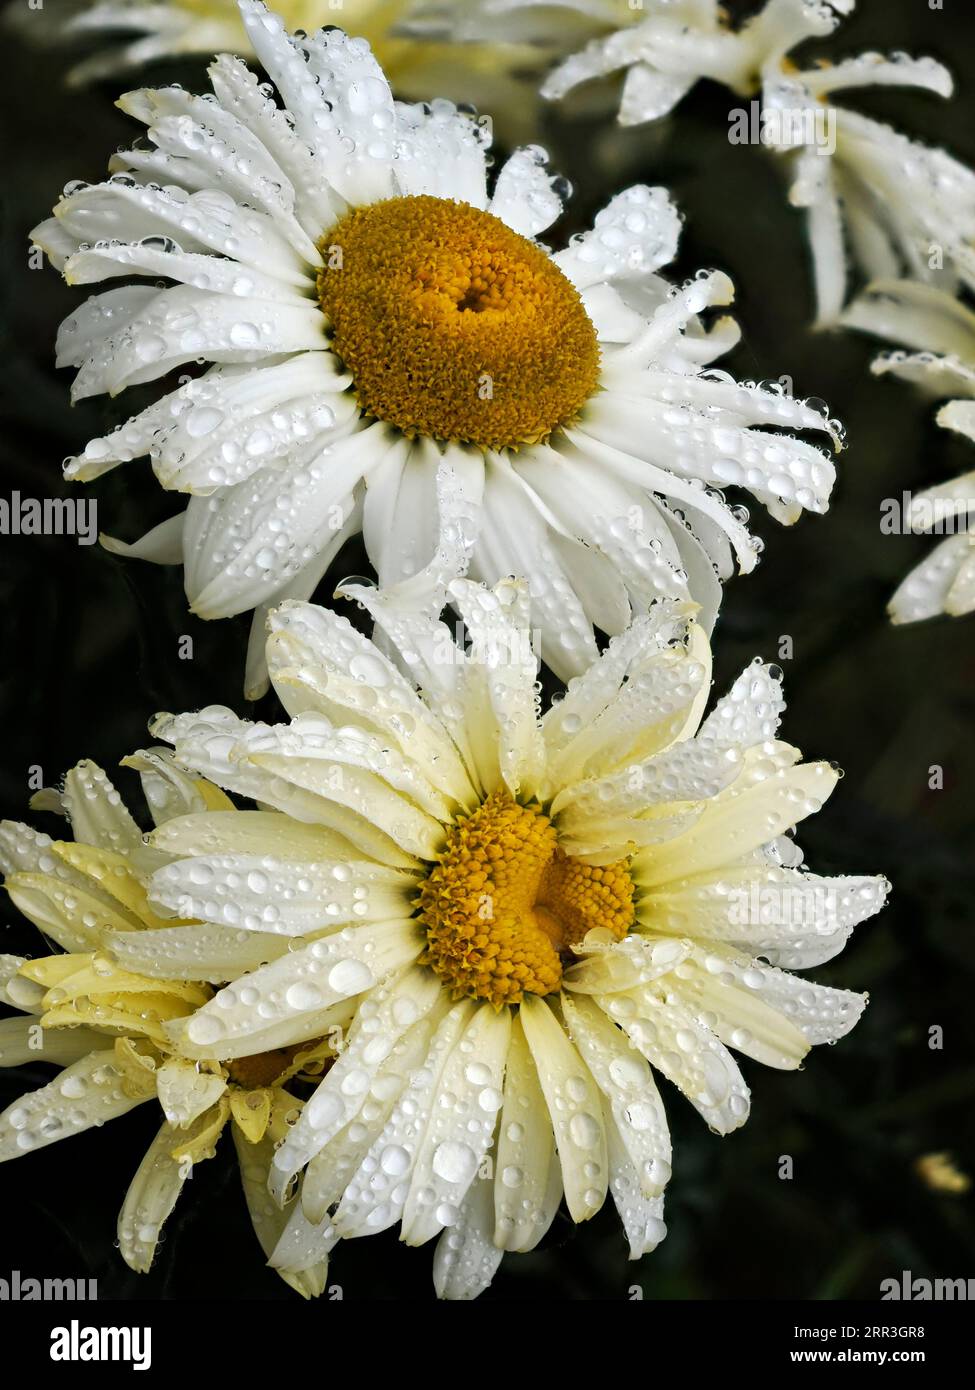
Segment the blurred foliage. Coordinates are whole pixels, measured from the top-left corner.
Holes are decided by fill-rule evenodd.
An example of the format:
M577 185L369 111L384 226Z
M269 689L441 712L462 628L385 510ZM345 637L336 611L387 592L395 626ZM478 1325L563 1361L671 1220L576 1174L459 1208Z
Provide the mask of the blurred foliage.
M561 1216L538 1253L506 1260L488 1299L620 1299L638 1286L646 1298L876 1298L880 1279L907 1268L924 1277L972 1275L973 1197L928 1191L913 1168L920 1155L948 1149L965 1172L975 1169L975 968L973 836L975 619L891 628L883 612L890 591L933 542L879 533L879 501L973 467L967 446L934 426L932 409L905 384L871 377L872 341L810 331L810 286L801 218L785 204L781 170L764 150L727 143L728 95L704 85L658 128L627 132L551 111L543 137L577 194L553 241L583 226L614 191L635 180L668 185L687 218L677 275L719 265L735 279L745 342L722 364L742 379L793 378L796 395L823 397L849 428L834 502L826 518L804 518L790 533L754 515L768 546L756 574L730 583L716 635L716 686L720 691L755 653L779 661L779 637L792 637L785 735L809 756L836 759L847 773L826 809L800 829L808 861L820 873L885 872L895 884L889 908L859 930L844 956L816 973L819 980L871 991L872 1003L858 1029L838 1046L815 1051L800 1074L780 1074L743 1062L754 1095L751 1122L724 1141L710 1135L677 1092L667 1091L676 1155L668 1202L669 1237L654 1255L631 1265L612 1209L577 1231ZM40 764L49 784L82 755L111 767L145 738L145 719L156 710L225 703L244 713L240 687L247 618L205 625L186 615L178 572L122 560L64 537L2 539L2 814L25 817L29 767ZM55 328L79 298L50 270L27 270L26 236L70 178L100 178L108 155L136 133L112 104L112 84L76 93L64 89L65 55L25 50L7 41L1 102L8 140L3 188L3 494L66 495L59 461L138 406L135 393L68 406L68 374L53 370ZM230 1141L190 1181L150 1276L130 1274L112 1247L117 1208L158 1120L149 1105L106 1127L2 1168L5 1265L31 1275L97 1277L102 1298L294 1297L261 1262L242 1201ZM930 52L953 66L962 88L954 102L897 90L850 94L850 103L975 163L975 14L958 0L932 11L925 0L872 0L828 47L835 57L869 48ZM348 1298L429 1299L431 1247L408 1251L391 1234L338 1247L330 1275ZM130 540L176 509L141 463L122 468L95 484L101 528ZM39 953L38 937L8 908L3 949ZM349 546L319 592L325 601L338 579L369 570L360 545ZM200 86L203 62L158 66L148 79ZM0 1073L3 1105L24 1089L24 1073ZM194 660L177 659L180 635L193 636ZM943 1051L928 1049L928 1028L944 1029ZM944 767L944 789L929 790L929 768ZM777 1176L784 1154L795 1160L791 1182ZM122 772L119 785L137 801L135 776ZM258 713L274 718L273 698Z

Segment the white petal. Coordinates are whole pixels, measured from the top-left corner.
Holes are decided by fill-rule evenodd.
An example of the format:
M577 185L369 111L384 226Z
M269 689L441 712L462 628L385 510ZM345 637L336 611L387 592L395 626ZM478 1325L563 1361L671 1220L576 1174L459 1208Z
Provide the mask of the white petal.
M554 1133L535 1065L523 1031L520 1015L513 1018L504 1085L504 1097L497 1140L494 1193L495 1221L494 1242L501 1250L524 1251L533 1248L550 1225L561 1197L560 1178L553 1203L550 1199L552 1170L559 1172Z
M672 1149L665 1111L647 1061L636 1053L625 1036L595 1003L583 996L567 995L563 996L563 1010L572 1041L577 1045L596 1082L606 1099L625 1152L636 1171L641 1192L648 1197L660 1196L670 1178Z
M510 1035L511 1010L496 1011L491 1004L481 1004L447 1059L438 1084L439 1095L454 1097L452 1105L435 1104L415 1158L402 1219L402 1239L410 1245L420 1245L456 1220L458 1210L493 1140L498 1113L502 1103L502 1085Z
M444 1230L436 1249L433 1268L434 1283L438 1298L466 1301L474 1299L489 1286L504 1254L493 1242L493 1187L489 1178L478 1176L474 1180L462 1204L456 1221Z
M124 1091L122 1074L111 1057L98 1050L70 1065L48 1084L19 1098L0 1115L0 1161L6 1161L102 1123L126 1112L147 1099L145 1095L133 1096Z
M374 1104L369 1095L377 1076L404 1037L433 1008L441 994L441 986L434 972L414 967L364 1000L342 1051L303 1108L300 1117L276 1152L271 1177L271 1191L280 1202L295 1173L327 1146L345 1128L354 1122L365 1104Z
M538 1074L553 1127L561 1165L567 1205L573 1220L577 1222L588 1220L599 1210L605 1198L608 1181L608 1161L599 1092L582 1058L567 1036L548 1004L532 995L526 995L520 1009L520 1017Z
M415 959L424 945L411 924L389 923L341 930L269 964L229 985L187 1020L177 1021L168 1029L185 1057L227 1059L306 1040L326 1031L323 1021L331 1007L371 988L393 970Z
M533 238L550 226L562 213L562 200L554 185L559 181L547 171L548 153L538 146L528 146L517 149L500 169L489 210L522 236Z
M413 1072L407 1086L400 1096L387 1123L372 1144L362 1163L346 1188L335 1216L336 1226L344 1237L377 1232L394 1224L402 1215L421 1143L441 1094L441 1077L454 1047L474 1014L470 1001L461 1001L442 1019L430 1044L424 1063Z
M557 265L579 289L604 281L651 272L674 259L680 234L680 218L665 188L634 185L614 197L596 216L592 230L581 234L567 250L557 253L554 258Z

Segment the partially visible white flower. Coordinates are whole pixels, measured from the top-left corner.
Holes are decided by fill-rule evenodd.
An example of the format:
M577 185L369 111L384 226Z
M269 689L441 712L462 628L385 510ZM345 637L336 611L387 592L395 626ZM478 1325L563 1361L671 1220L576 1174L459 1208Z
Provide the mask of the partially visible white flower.
M456 478L451 516L470 531L473 575L490 583L515 572L528 578L545 661L562 677L581 672L598 653L594 629L617 634L656 597L694 598L711 622L725 576L755 566L758 544L718 489L741 485L783 523L827 506L835 470L827 453L783 430L835 430L822 405L733 380L709 365L737 340L737 326L725 315L706 327L700 316L734 297L726 274L706 271L675 288L658 273L675 253L680 220L664 190L637 186L616 195L587 231L554 255L536 239L561 213L564 192L537 146L515 151L488 190L484 131L447 102L422 107L397 104L365 41L334 31L293 39L261 4L242 0L244 23L288 110L283 111L239 60L223 56L211 68L214 96L197 98L179 87L130 93L119 104L147 126L151 145L115 156L107 183L72 186L34 237L71 283L125 282L89 299L61 325L57 362L78 368L74 399L159 380L187 364L214 364L69 460L66 476L83 482L148 454L162 487L192 496L186 511L122 552L184 566L187 596L200 617L216 618L256 609L248 690L263 688L263 621L269 604L309 596L346 538L360 531L381 583L395 583L429 563L441 542L435 479L443 458Z
M626 0L466 0L438 5L434 2L420 5L421 13L441 14L443 35L481 40L493 35L534 43L560 60L543 83L542 94L553 101L577 94L580 87L623 75L618 121L625 126L641 124L665 116L700 79L711 79L744 96L757 91L762 69L804 39L829 33L837 22L833 10L846 10L848 0L835 0L832 6L807 0L770 0L762 11L737 29L730 24L726 9L716 0L646 0L637 6Z
M483 26L466 19L468 32L481 33L487 17L536 15L536 27L556 38L560 18L581 16L599 32L555 68L542 88L545 95L558 98L593 80L626 71L618 120L629 126L664 116L700 78L709 78L744 96L761 93L760 125L754 135L788 161L792 204L806 210L813 258L820 325L835 324L849 293L848 262L852 259L867 278L908 276L949 288L975 277L975 174L942 150L921 145L882 123L833 103L833 96L850 88L893 85L923 88L948 98L953 81L943 65L930 58L868 53L833 64L825 61L799 68L790 54L808 39L827 37L854 7L853 0L770 0L754 18L734 29L715 0L650 0L638 10L612 0L469 0Z
M911 281L877 281L845 311L841 323L906 345L911 351L896 350L880 355L871 366L876 374L892 373L919 386L928 396L955 396L937 412L937 422L975 442L975 314L955 297L929 285ZM907 577L890 600L889 610L895 623L911 622L945 613L956 617L975 611L975 471L915 495L903 523L905 529L948 535Z
M763 88L763 112L772 146L788 160L792 181L789 196L792 204L806 210L816 285L818 323L825 326L837 322L849 293L849 258L868 279L906 276L952 290L963 280L971 284L975 264L971 244L975 234L975 174L941 149L925 146L884 124L831 102L834 94L852 87L900 85L919 87L948 98L953 82L945 67L933 59L871 53L839 63L791 73L768 73Z
M273 1154L301 1110L301 1086L316 1085L334 1056L333 1038L321 1037L290 1052L252 1053L226 1066L208 1059L179 1057L164 1027L212 998L211 982L224 982L280 954L285 947L273 933L233 932L189 920L174 924L158 917L147 900L147 881L173 857L148 843L111 781L97 764L82 761L67 774L61 791L45 790L32 799L32 808L55 812L69 820L73 838L55 840L24 823L0 821L0 872L12 903L41 930L52 953L33 959L0 954L0 1003L18 1014L0 1019L0 1067L50 1065L59 1069L47 1083L23 1093L0 1114L0 1164L119 1118L137 1106L158 1101L161 1124L130 1182L118 1220L118 1251L133 1271L146 1272L153 1262L161 1232L196 1164L212 1157L224 1132L232 1132L251 1223L266 1257L273 1253L292 1213L268 1202L267 1186ZM213 811L233 815L234 805L217 787L180 769L164 747L130 755L123 765L137 769L156 828ZM314 1262L280 1276L304 1297L318 1296L324 1288L329 1252L319 1249ZM126 943L136 941L153 965L177 963L165 978L120 965L107 946L117 939L122 957ZM112 1149L111 1166L125 1172L126 1158L118 1145Z
M276 0L274 7L290 31L311 31L331 22L368 39L397 94L416 101L440 95L496 111L497 128L512 140L529 138L537 117L538 98L531 77L544 59L532 46L506 42L503 36L459 45L405 32L403 22L412 10L411 0ZM98 42L98 47L69 71L69 82L80 84L137 69L157 60L229 52L249 59L257 56L235 0L47 0L40 10L12 0L6 13L24 39L41 44Z

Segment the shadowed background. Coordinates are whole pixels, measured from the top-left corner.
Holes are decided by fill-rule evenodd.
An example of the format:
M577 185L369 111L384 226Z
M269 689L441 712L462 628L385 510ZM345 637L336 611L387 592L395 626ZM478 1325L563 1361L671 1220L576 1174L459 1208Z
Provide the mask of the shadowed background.
M967 1173L975 1166L974 888L975 618L891 628L883 611L893 587L935 542L880 534L880 502L973 468L972 447L934 426L933 409L909 385L868 373L877 344L853 335L810 333L811 292L801 216L786 206L782 170L765 150L727 142L729 95L705 83L660 126L628 133L550 113L543 138L577 193L551 243L583 227L615 191L631 182L665 183L686 217L676 278L716 265L733 276L744 343L718 364L745 380L792 378L796 395L822 397L849 428L831 511L786 531L751 509L767 548L756 574L730 583L716 633L716 690L721 691L754 654L779 662L787 673L784 736L811 757L835 759L847 773L825 810L799 828L809 865L819 873L884 872L895 884L889 908L859 929L843 956L815 972L816 980L871 992L871 1005L856 1032L835 1047L815 1049L798 1075L742 1062L754 1103L746 1128L724 1140L713 1137L679 1094L663 1082L675 1142L674 1177L668 1191L668 1238L655 1254L631 1265L612 1205L579 1230L561 1215L537 1253L506 1259L486 1299L687 1298L876 1298L885 1276L974 1276L972 1195L930 1191L914 1170L919 1156L948 1149ZM113 770L121 756L146 742L150 714L222 702L246 714L240 687L248 618L205 624L187 615L178 571L120 560L68 537L0 537L2 625L0 814L27 819L29 768L40 765L49 786L82 756ZM152 397L134 391L69 407L69 373L53 370L55 328L81 299L50 269L28 270L26 235L71 178L100 179L109 155L139 133L111 104L120 89L175 80L202 90L205 62L157 65L148 76L69 93L62 79L71 57L5 40L1 107L8 140L3 190L2 495L68 496L59 463ZM102 1298L295 1298L261 1260L244 1206L230 1135L186 1187L149 1276L131 1274L113 1246L116 1217L127 1185L159 1121L152 1103L104 1127L0 1168L0 1207L4 1213L0 1275L97 1278ZM848 103L975 163L975 13L959 0L931 10L926 0L867 0L827 48L833 58L871 49L929 52L953 68L960 88L953 102L897 89L849 94ZM339 1246L329 1276L348 1299L432 1299L431 1247L408 1251L392 1234ZM145 461L125 466L93 485L101 528L130 541L182 504L159 489ZM0 914L0 950L44 954L38 935L5 903ZM344 550L318 593L324 601L341 578L370 571L358 541ZM51 1075L38 1067L0 1075L0 1107ZM138 778L121 770L117 785L139 807ZM793 1157L794 1178L779 1179L780 1156ZM193 660L179 659L181 636L192 636ZM63 822L39 815L33 821L57 835ZM933 765L943 768L943 789L928 788ZM927 1046L933 1026L943 1028L943 1049ZM259 717L276 718L273 696L258 707ZM793 658L782 660L780 637L791 637Z

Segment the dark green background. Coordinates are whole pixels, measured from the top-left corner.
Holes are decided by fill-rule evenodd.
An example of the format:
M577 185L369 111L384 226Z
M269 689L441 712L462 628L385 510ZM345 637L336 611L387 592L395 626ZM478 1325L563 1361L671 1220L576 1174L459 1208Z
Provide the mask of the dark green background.
M809 756L836 759L847 773L826 809L799 832L810 864L821 873L885 872L895 884L891 902L816 979L871 991L872 1006L850 1039L811 1054L801 1074L779 1074L744 1060L754 1106L746 1128L721 1141L672 1089L667 1095L676 1151L665 1244L639 1264L630 1264L612 1207L580 1231L560 1217L540 1252L507 1259L487 1298L623 1299L634 1284L649 1298L877 1298L880 1279L907 1269L929 1278L974 1276L972 1198L931 1193L913 1173L918 1155L948 1148L967 1172L975 1168L975 976L973 840L975 619L891 628L883 608L896 583L932 544L923 538L880 535L879 501L974 467L971 447L935 428L931 409L905 384L869 376L870 341L807 330L812 308L801 219L785 205L781 171L764 151L727 143L728 94L702 85L666 124L625 135L551 116L544 138L577 194L553 241L583 226L614 191L635 180L669 185L687 218L677 274L719 265L735 278L745 343L722 363L744 380L792 376L797 394L825 398L850 432L830 513L785 531L752 512L768 546L757 573L730 584L715 638L718 689L755 654L778 660L780 634L792 636L785 735ZM26 816L28 766L40 763L49 784L82 755L109 767L145 739L145 719L155 711L223 702L244 713L240 684L247 619L205 625L186 615L178 571L125 562L66 538L2 538L1 813ZM138 392L68 407L68 373L53 370L55 327L79 300L51 270L28 271L26 235L70 178L99 179L109 154L138 133L110 104L120 85L68 93L63 54L26 49L9 36L3 43L3 126L8 136L3 188L2 494L65 495L59 461L139 405ZM240 1195L231 1146L195 1172L149 1277L130 1274L113 1247L116 1211L158 1119L151 1107L1 1169L2 1274L97 1278L102 1298L294 1297L261 1262ZM940 12L921 0L866 0L828 48L833 57L870 48L929 52L950 63L962 88L954 102L898 90L853 95L850 103L975 161L975 16L967 0L947 0ZM340 1246L330 1272L346 1298L429 1299L431 1249L407 1250L392 1235ZM142 463L126 466L95 484L101 527L130 540L177 508ZM1 948L39 953L38 938L8 909ZM156 67L150 80L202 84L203 62ZM339 557L329 581L368 569L356 545ZM0 1072L0 1104L19 1094L24 1076ZM192 635L195 659L178 659L179 635ZM944 790L928 790L929 767L944 767ZM793 1181L776 1176L782 1154L794 1157ZM931 1026L944 1028L943 1051L926 1045ZM120 786L138 800L135 775L120 773Z

